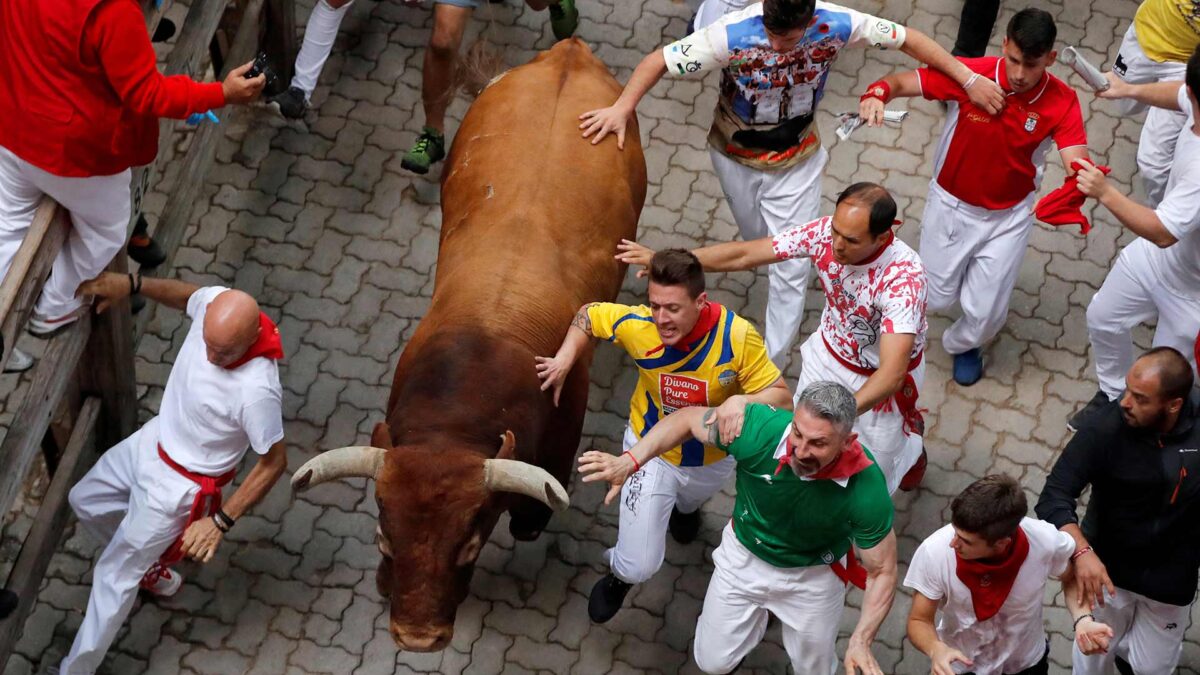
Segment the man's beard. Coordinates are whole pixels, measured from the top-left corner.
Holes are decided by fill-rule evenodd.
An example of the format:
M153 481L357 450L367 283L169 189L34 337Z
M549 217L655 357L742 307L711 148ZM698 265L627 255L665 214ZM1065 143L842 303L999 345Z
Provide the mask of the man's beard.
M810 458L801 460L793 458L789 464L794 473L799 477L807 477L812 475L819 471L821 467L818 460Z

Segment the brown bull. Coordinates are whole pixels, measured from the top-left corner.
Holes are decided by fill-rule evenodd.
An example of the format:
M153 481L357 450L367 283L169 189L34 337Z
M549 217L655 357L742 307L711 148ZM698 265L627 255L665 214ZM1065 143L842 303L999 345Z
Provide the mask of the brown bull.
M383 557L377 575L378 590L391 598L391 632L399 647L417 652L443 649L451 638L456 609L466 594L477 555L503 511L509 511L511 533L520 541L537 538L554 510L567 508L566 485L579 442L586 405L590 355L580 358L565 384L558 409L541 390L534 355L555 353L575 312L585 302L615 298L625 270L612 259L619 238L633 238L646 190L646 169L635 126L622 153L611 140L592 148L580 135L578 115L613 103L621 87L581 41L567 40L494 81L468 111L447 160L442 187L443 222L433 301L398 363L385 421L375 427L371 447L341 448L316 457L296 472L292 482L297 489L345 476L375 477Z

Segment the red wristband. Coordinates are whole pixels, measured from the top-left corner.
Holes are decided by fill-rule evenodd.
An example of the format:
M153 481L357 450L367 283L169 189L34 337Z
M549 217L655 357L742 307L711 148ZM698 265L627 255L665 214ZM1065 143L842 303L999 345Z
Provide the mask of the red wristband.
M640 464L634 456L630 451L627 450L623 452L623 455L628 455L633 462L635 466L635 472L640 470Z
M886 81L881 79L869 85L868 86L865 93L860 97L860 102L867 99L872 98L878 99L885 103L889 102L891 97L891 87Z
M1073 562L1078 558L1092 551L1092 547L1088 546L1076 551L1071 555L1070 560Z

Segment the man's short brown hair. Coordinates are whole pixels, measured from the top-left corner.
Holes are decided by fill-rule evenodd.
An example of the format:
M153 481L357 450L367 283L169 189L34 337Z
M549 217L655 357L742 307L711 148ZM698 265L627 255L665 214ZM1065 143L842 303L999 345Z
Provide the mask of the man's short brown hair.
M649 271L649 277L650 281L660 285L675 286L685 286L690 298L696 298L705 291L705 280L703 267L695 255L685 249L662 249L655 253L650 262Z
M963 531L983 537L990 544L1015 534L1020 522L1027 514L1028 506L1025 494L1017 480L1006 474L993 474L984 477L967 486L951 503L951 521L953 526Z

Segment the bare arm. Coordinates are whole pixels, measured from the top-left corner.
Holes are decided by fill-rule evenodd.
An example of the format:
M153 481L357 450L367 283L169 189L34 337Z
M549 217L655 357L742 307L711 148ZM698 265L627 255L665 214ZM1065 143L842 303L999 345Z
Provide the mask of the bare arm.
M616 134L619 148L623 150L627 123L634 116L638 103L661 78L666 72L666 64L661 48L645 56L635 69L618 99L610 107L586 112L580 115L580 129L584 130L583 137L592 137L592 145L597 144L610 133Z
M130 296L134 285L140 281L142 294L151 299L178 310L185 310L189 299L199 286L177 280L108 272L103 272L99 276L80 285L77 294L94 296L97 301L97 312L103 312L114 302Z
M903 385L907 375L911 352L915 341L915 334L885 333L880 338L880 366L863 384L855 394L859 415L870 410L899 391Z
M913 97L922 95L919 79L916 71L906 71L890 74L882 79L890 86L890 98L893 99L903 97Z
M845 661L846 675L854 675L857 668L869 675L882 675L882 671L869 650L879 628L892 606L897 580L897 543L894 531L890 531L885 538L872 548L860 550L861 561L867 573L867 578L860 617L847 647Z
M920 31L906 26L906 39L900 50L911 57L948 76L964 88L972 103L991 114L997 114L1004 107L1005 97L999 85L986 77L978 77L972 82L973 71L953 56L935 41Z
M1144 84L1131 84L1122 80L1109 71L1106 75L1110 85L1108 90L1097 93L1097 97L1104 99L1132 99L1147 105L1170 110L1180 111L1178 99L1180 87L1184 86L1184 82L1178 81L1159 82Z
M755 393L745 395L746 403L759 403L768 405L778 408L792 410L792 394L782 376L767 387Z
M559 402L562 388L568 375L581 352L593 338L592 325L588 310L594 303L589 303L580 307L572 320L562 343L554 357L535 356L537 374L542 381L541 392L553 387L553 400L556 407Z
M706 272L717 272L749 270L779 261L773 249L771 236L749 241L739 241L722 243L695 249L691 252L698 258Z
M973 665L971 660L961 652L950 647L941 641L936 631L935 621L938 601L929 598L918 591L914 593L907 623L907 633L910 641L919 650L931 658L931 675L954 675L953 662L958 661L969 667Z
M1089 162L1084 162L1084 168L1076 173L1079 190L1085 194L1096 199L1110 211L1122 225L1138 236L1147 240L1161 248L1168 248L1179 241L1165 226L1154 209L1138 203L1118 190L1101 171Z
M1072 165L1075 160L1082 160L1091 162L1086 146L1074 146L1059 150L1060 157L1067 176L1071 176L1077 174Z
M199 286L174 279L147 277L142 277L141 293L150 299L175 309L185 310L189 299L195 291L199 290Z
M1096 620L1092 614L1090 608L1080 601L1081 590L1072 566L1068 566L1066 573L1061 577L1064 601L1071 616L1074 628L1074 638L1081 651L1086 655L1106 652L1113 634L1111 627Z

